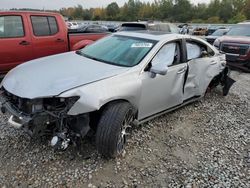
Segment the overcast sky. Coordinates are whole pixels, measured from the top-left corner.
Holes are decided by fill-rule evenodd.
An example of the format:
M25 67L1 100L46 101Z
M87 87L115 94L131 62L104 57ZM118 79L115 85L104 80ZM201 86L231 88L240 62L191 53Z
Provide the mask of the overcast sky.
M0 0L0 9L20 8L24 8L47 9L59 9L63 7L70 7L77 6L77 4L81 4L83 8L98 7L105 7L110 3L115 1L113 0ZM208 0L191 0L191 2L196 4L202 2L208 2ZM120 6L124 4L124 2L129 1L127 0L117 0L118 5ZM146 1L152 2L155 0L143 0Z

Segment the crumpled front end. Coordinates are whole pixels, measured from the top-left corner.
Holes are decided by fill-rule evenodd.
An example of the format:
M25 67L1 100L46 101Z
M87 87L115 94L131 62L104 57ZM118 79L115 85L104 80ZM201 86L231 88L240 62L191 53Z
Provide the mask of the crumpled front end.
M17 128L23 129L26 132L32 137L51 136L53 137L51 143L51 145L59 149L66 149L70 142L76 142L86 135L90 129L89 124L89 117L88 113L75 116L71 116L67 114L70 109L75 103L79 98L78 96L70 97L65 98L55 97L32 99L28 99L19 97L14 95L6 90L2 87L0 90L0 104L2 113L10 113L9 124Z

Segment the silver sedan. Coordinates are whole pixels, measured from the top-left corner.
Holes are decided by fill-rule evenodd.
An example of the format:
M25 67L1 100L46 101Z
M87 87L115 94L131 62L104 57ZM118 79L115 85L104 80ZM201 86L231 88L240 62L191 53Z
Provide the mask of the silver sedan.
M5 77L0 86L1 100L1 109L3 113L10 112L9 123L17 128L21 128L33 137L47 135L51 140L51 145L58 149L66 149L72 143L79 146L82 138L91 133L96 136L96 145L99 152L106 157L114 157L122 153L132 126L147 121L152 118L180 107L203 97L207 89L222 84L225 96L233 82L227 75L225 55L219 53L217 49L201 39L185 35L152 33L148 32L120 32L104 38L79 51L66 53L34 60L23 64L10 71Z

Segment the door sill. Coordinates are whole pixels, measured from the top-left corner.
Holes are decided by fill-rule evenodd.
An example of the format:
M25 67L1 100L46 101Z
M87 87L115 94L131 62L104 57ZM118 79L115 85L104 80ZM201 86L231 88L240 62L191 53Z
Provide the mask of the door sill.
M193 97L192 97L188 99L187 99L181 104L170 108L165 110L152 115L148 117L144 118L141 120L136 120L133 122L135 125L139 125L144 123L155 118L170 112L182 107L190 103L192 103L196 101L201 99L203 97L201 96L195 96Z

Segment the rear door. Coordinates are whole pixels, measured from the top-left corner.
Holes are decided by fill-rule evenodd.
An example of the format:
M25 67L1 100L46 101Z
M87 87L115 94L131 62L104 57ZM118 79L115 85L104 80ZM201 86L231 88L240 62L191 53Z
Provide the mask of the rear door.
M0 73L5 73L19 64L32 59L32 49L30 33L27 26L27 20L25 16L26 15L20 15L16 14L14 15L0 15Z
M220 56L215 55L215 52L206 44L200 41L192 40L187 40L186 45L187 53L188 69L188 73L184 88L184 101L192 98L195 97L203 96L205 93L208 86L214 77L220 73L221 71L221 61L219 57Z
M55 54L62 53L68 51L67 40L67 33L65 33L66 26L67 25L60 24L60 26L57 20L58 19L56 16L36 15L32 15L31 13L30 18L30 22L33 34L32 35L33 48L34 52L34 57L37 58Z

